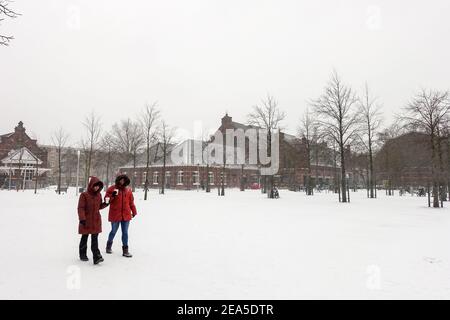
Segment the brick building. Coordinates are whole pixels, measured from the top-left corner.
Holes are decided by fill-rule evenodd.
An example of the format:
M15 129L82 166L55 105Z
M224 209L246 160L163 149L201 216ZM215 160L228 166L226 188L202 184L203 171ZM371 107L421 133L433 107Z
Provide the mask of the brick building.
M248 164L243 165L231 164L222 165L211 163L206 166L206 161L196 161L193 152L195 144L206 147L201 141L187 140L178 145L171 145L168 151L169 155L173 148L183 149L186 153L185 157L181 163L174 164L168 155L165 174L166 188L181 189L189 189L204 188L209 178L211 187L219 186L223 175L225 187L237 188L243 186L247 189L261 184L260 166ZM306 153L305 142L292 135L280 132L280 162L279 170L275 177L275 184L283 188L297 189L305 185L308 172L306 161ZM311 168L313 185L327 189L333 186L337 170L332 160L330 151L325 144L320 144L312 155ZM149 173L150 187L161 188L161 175L163 170L162 159L163 154L159 144L151 147L151 163ZM131 163L119 168L119 172L128 174L134 180L137 187L144 186L146 178L146 154L141 154L138 158L135 168ZM222 119L218 131L225 135L227 129L258 129L258 128L233 121L227 113ZM249 151L248 142L245 144L245 154L247 160Z
M275 177L275 184L283 188L297 189L305 186L307 179L308 173L306 141L295 136L284 132L279 132L279 170ZM313 185L322 188L329 188L334 184L337 168L333 162L332 151L328 148L326 144L322 143L313 147L311 151L311 177ZM227 114L221 120L221 124L218 130L225 134L227 129L241 129L245 130L250 129L262 129L251 125L248 125L233 121L232 117Z
M205 145L200 141L189 139L179 144L171 144L168 148L167 153L165 170L163 164L163 152L160 144L153 145L150 152L149 183L149 188L160 188L162 181L162 175L165 171L165 189L171 189L190 190L199 188L205 189L209 178L210 188L221 186L223 176L223 182L225 187L240 187L241 183L244 183L245 187L249 188L251 184L259 182L258 167L228 165L224 168L220 165L212 163L210 164L195 161L194 151L194 144ZM130 176L134 180L137 187L144 187L146 179L146 154L139 154L135 168L131 163L119 168L119 172ZM181 150L185 153L182 157L181 162L174 163L170 155L171 151L178 152L174 150Z
M377 153L375 160L375 164L377 184L392 188L426 187L432 181L431 172L431 149L428 135L418 132L409 132L388 140ZM443 185L447 185L449 178L450 157L447 151L448 142L446 137L441 143L441 161L440 175Z
M38 188L46 184L46 174L49 170L47 167L47 151L38 146L37 140L30 138L27 134L23 122L19 122L15 128L14 132L0 135L0 187L8 189L13 188L19 189L34 188L37 176Z

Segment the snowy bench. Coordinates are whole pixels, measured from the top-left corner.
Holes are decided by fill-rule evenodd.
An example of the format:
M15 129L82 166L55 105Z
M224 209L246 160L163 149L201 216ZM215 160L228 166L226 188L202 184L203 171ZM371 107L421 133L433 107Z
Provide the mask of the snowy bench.
M66 187L61 187L60 189L56 189L55 192L57 193L61 192L62 193L67 193L68 188Z

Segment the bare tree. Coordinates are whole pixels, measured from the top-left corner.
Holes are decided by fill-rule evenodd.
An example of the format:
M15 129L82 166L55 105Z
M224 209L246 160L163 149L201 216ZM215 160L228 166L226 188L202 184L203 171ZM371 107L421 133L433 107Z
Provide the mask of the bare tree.
M268 156L271 157L272 152L271 147L272 137L272 133L274 133L278 130L281 130L281 123L286 117L285 112L281 111L279 107L277 102L274 97L268 94L266 98L262 100L260 105L255 105L252 112L248 115L248 124L258 127L267 131L267 136ZM272 190L274 182L273 174L267 180L267 176L264 176L264 185L265 191L269 190L268 195L269 198L273 198L273 194Z
M450 108L450 100L448 91L443 92L423 89L413 97L412 101L404 108L405 113L401 118L407 128L428 134L429 139L430 151L432 188L433 200L433 207L439 207L439 187L440 183L439 170L439 145L440 143L439 130L447 125Z
M394 172L397 168L394 168L394 154L393 149L397 148L396 142L395 138L399 136L401 131L400 127L395 123L381 131L378 135L377 144L382 145L382 149L377 153L378 163L378 167L380 171L384 171L386 180L386 195L393 196L393 189L392 191L393 182L393 178Z
M125 160L128 162L132 162L133 171L130 177L131 181L131 186L134 193L136 186L136 175L137 159L138 155L141 150L145 140L144 135L142 131L142 127L140 122L131 120L130 118L121 121L119 124L114 124L112 133L114 141L115 149L125 156Z
M144 200L147 200L148 195L149 183L149 169L151 162L151 146L155 143L156 133L156 122L159 117L159 112L157 108L157 104L155 101L152 105L146 105L146 106L141 116L141 122L142 128L144 135L145 144L146 160L145 177L144 192Z
M307 179L306 184L306 191L307 195L313 195L313 186L311 177L312 175L312 170L311 166L312 158L312 153L314 146L317 152L318 148L317 146L318 142L318 125L308 107L300 120L299 135L305 147L306 159L306 163L308 171ZM316 154L316 159L318 158L318 154Z
M73 186L74 184L73 178L75 173L77 169L77 162L78 158L77 154L77 150L76 148L68 147L69 148L65 148L64 157L64 165L63 172L65 172L65 176L66 176L65 182L67 186Z
M96 115L94 111L86 116L83 122L83 125L85 129L85 139L83 143L86 156L86 164L85 177L86 189L87 187L92 168L92 163L94 155L98 146L99 141L101 136L101 126L100 117Z
M165 181L167 157L168 157L171 145L175 136L175 129L170 127L163 119L159 127L158 134L157 140L158 138L158 143L161 147L162 155L161 154L163 164L162 168L161 177L160 182L161 180L161 186L160 193L163 194L165 193L165 187L166 181Z
M210 155L208 151L208 144L212 143L212 137L207 134L202 134L202 162L207 164L206 165L206 184L205 189L206 193L210 193L211 189L211 185L210 168L211 163Z
M355 138L356 131L358 130L358 114L355 109L357 99L351 88L343 83L338 74L334 71L328 84L325 88L323 93L318 99L311 102L321 131L323 135L328 137L337 143L340 157L341 175L340 184L341 184L342 202L348 202L347 194L346 167L345 159L346 147L351 140Z
M4 20L5 18L9 18L13 19L18 17L20 14L9 8L9 5L11 1L7 0L0 0L0 22ZM10 41L14 39L13 36L8 36L1 34L0 35L0 45L7 46L8 46Z
M105 184L107 187L110 183L111 173L111 169L114 162L115 146L113 136L110 132L107 132L107 133L103 135L100 145L101 145L101 149L103 154L103 162L106 166L105 171Z
M58 177L57 188L58 194L61 194L61 190L62 170L62 162L63 152L69 136L68 135L65 130L61 127L59 129L55 131L52 135L52 141L55 147L56 147L58 163Z
M446 182L448 195L448 199L450 199L450 124L447 120L443 125L443 129L441 133L446 152L446 157L445 161L446 165L445 164L446 172Z
M376 99L371 97L367 83L366 83L364 92L362 96L359 100L359 111L361 118L360 142L368 155L368 181L367 181L369 192L369 198L375 198L374 182L375 180L373 157L374 149L382 122L382 116L379 108L381 108Z

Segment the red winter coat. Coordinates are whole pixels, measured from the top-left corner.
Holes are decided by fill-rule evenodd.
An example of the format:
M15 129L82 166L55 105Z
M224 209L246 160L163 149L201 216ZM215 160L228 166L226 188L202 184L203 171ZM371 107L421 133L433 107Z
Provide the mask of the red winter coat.
M129 178L125 175L121 175L116 178L116 184L108 188L106 192L105 198L110 197L109 221L111 222L130 221L137 213L137 211L134 202L134 197L131 189L127 187L130 182ZM122 187L118 184L121 179L125 179L125 183ZM113 194L116 189L119 193L114 197Z
M79 234L97 234L102 232L102 223L101 219L100 210L108 206L102 202L101 191L103 188L103 183L99 179L95 177L91 177L88 188L88 191L82 193L79 198L78 207L78 215L80 221L85 221L85 225L79 224ZM98 184L100 187L98 191L94 193L93 187Z

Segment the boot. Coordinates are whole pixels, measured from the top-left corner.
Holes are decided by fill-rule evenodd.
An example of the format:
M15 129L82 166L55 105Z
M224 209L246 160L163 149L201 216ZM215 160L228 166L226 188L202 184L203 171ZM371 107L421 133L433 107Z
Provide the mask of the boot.
M122 247L123 251L123 256L129 258L133 257L132 256L129 252L128 250L128 246L124 246Z
M89 260L87 256L80 256L80 260L83 261L89 261Z
M96 255L98 256L94 256L94 265L96 265L104 261L104 260L101 255Z
M107 244L106 249L106 253L108 254L112 254L112 245L113 243L108 241Z

